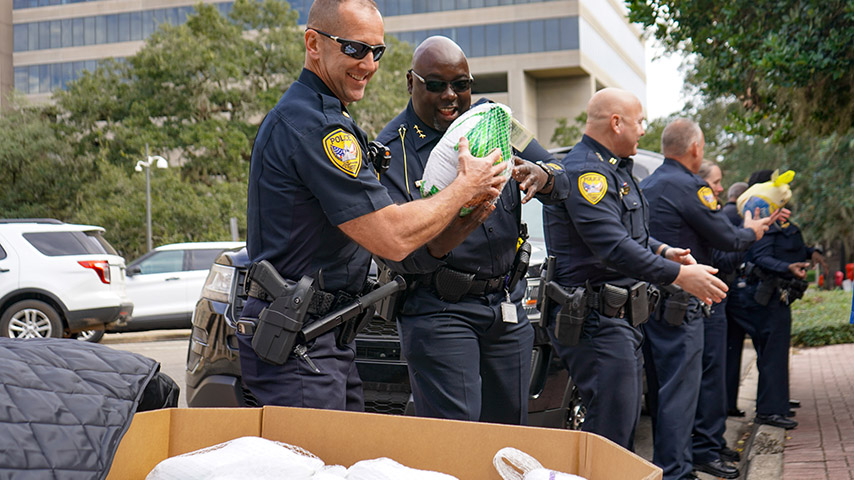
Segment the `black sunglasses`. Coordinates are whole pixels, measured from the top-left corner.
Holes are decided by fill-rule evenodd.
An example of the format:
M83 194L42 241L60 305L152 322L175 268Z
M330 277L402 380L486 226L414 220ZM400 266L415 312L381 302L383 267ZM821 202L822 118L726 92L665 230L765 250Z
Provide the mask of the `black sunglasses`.
M449 82L434 80L426 80L411 69L408 71L417 78L420 82L424 84L427 91L435 93L441 93L445 91L450 84L455 93L461 93L470 90L473 82L473 77L471 76L467 79L462 79Z
M369 45L361 41L344 39L327 33L311 27L309 27L305 30L312 30L341 44L341 52L350 57L361 60L370 52L372 52L374 61L379 61L386 49L386 45Z

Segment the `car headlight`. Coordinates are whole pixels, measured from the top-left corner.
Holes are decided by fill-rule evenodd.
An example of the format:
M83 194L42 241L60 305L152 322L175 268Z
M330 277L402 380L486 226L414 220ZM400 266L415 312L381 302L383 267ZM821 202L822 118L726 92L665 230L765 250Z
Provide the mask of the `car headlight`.
M232 299L233 283L235 279L236 268L231 267L218 264L213 264L210 270L201 293L202 297L208 299L225 303L231 303Z

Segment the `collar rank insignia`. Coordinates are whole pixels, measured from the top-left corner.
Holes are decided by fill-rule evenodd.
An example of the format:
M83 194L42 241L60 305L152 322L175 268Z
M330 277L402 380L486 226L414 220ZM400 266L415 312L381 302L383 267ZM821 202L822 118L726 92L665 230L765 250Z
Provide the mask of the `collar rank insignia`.
M607 191L607 180L602 174L591 172L580 176L578 180L579 191L583 197L593 205L597 204L605 195Z
M701 187L697 193L698 197L702 204L709 208L710 210L715 211L718 209L718 205L717 200L712 191L709 187Z
M783 229L789 228L791 225L791 223L787 221L782 223L781 222L780 227Z
M342 171L353 177L357 176L360 170L362 162L362 152L357 140L352 134L339 128L328 134L323 140L323 147L328 157L335 166Z
M414 126L414 130L415 128L417 134L418 134L421 139L425 138L426 136L417 124L415 125Z
M609 163L612 165L616 165L618 162L618 160L616 158L612 157L609 159Z
M630 193L630 188L627 182L623 182L623 183L620 189L620 193L623 197L624 196Z
M351 118L348 112L346 111L342 111L342 114L347 118Z

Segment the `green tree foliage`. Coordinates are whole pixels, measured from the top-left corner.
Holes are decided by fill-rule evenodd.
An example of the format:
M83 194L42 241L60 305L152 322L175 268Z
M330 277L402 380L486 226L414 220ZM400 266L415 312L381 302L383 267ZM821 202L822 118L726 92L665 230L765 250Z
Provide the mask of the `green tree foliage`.
M573 146L581 140L585 127L587 119L587 113L583 111L574 118L574 122L571 126L566 118L558 118L556 127L550 140L554 144L560 146Z
M822 135L847 132L854 120L854 4L849 0L736 0L721 2L666 0L626 0L631 20L651 28L654 34L667 48L696 54L698 59L692 81L711 98L734 97L743 105L740 126L746 131L789 141L802 131Z
M381 60L379 69L372 78L366 89L364 98L348 107L360 127L365 130L369 138L375 138L386 125L390 121L406 107L409 99L409 95L406 84L406 73L411 66L413 50L412 46L406 42L402 42L391 36L386 36L384 41L388 48Z

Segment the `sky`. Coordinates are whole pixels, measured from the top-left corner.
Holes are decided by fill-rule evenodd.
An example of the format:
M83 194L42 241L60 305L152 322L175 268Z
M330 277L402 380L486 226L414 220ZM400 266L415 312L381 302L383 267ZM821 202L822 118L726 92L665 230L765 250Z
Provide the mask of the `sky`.
M679 55L662 55L664 50L652 40L647 40L645 49L646 59L647 107L646 116L650 120L666 116L683 108L685 97L682 91L684 75L678 70L683 58Z

